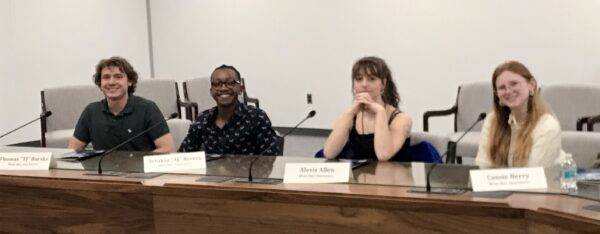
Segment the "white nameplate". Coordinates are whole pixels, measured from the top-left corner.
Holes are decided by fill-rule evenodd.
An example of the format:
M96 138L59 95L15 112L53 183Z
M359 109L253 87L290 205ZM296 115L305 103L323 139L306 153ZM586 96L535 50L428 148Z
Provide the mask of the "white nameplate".
M38 152L32 153L18 152L20 153L0 153L0 170L49 170L50 162L52 157L52 153L48 152L44 152L42 153Z
M284 183L342 183L349 182L351 170L351 162L333 162L331 163L286 163L284 173Z
M474 193L475 192L498 191L509 191L533 189L547 189L547 183L545 173L543 167L533 167L531 168L521 168L499 169L475 170L470 170L470 176Z
M187 153L176 153L163 155L147 156L143 157L144 163L144 173L153 172L182 172L206 168L206 163L205 152L189 152Z
M426 172L425 164L422 162L411 162L411 173L413 180L413 186L420 186L425 187L426 185Z

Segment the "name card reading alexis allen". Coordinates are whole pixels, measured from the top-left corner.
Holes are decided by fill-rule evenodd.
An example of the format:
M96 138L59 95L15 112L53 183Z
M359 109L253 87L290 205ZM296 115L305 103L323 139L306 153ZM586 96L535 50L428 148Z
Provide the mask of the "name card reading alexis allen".
M191 170L202 169L206 169L206 160L204 152L192 152L188 153L178 153L162 155L150 156L146 156L143 158L144 162L144 173L153 172L188 172Z
M47 170L49 169L52 153L48 152L41 152L30 153L20 152L18 153L0 153L0 170Z
M285 164L284 183L344 183L349 181L351 164L348 162L333 162L329 163L289 163Z
M499 169L477 170L471 170L470 174L473 190L475 192L498 191L508 191L532 189L546 189L547 185L545 173L543 167L533 167L531 168L521 168Z

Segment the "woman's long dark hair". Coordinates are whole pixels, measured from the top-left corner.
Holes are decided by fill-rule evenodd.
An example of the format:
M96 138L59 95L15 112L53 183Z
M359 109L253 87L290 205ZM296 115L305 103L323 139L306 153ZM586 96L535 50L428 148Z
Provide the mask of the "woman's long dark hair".
M352 81L358 76L360 71L363 71L367 74L372 75L382 80L385 85L382 97L384 103L392 106L397 108L400 101L400 97L397 91L396 86L392 78L391 72L386 63L383 59L372 56L364 57L360 59L353 65L352 72Z

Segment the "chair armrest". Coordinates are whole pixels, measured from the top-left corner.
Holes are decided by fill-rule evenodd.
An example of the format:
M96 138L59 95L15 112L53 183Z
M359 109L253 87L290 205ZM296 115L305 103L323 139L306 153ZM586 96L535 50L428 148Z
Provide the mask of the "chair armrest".
M194 121L198 114L198 104L195 102L184 101L180 101L180 106L185 108L186 112L186 119L191 120L189 121Z
M428 123L429 117L442 116L450 115L452 114L456 114L457 110L457 106L456 105L446 110L438 110L428 111L424 113L423 118L423 131L427 132L429 129L429 125Z
M586 124L587 126L590 117L588 116L584 117L582 117L577 120L576 125L576 130L579 131L583 131L583 125Z
M593 131L593 127L595 124L600 122L600 115L596 115L596 116L589 117L588 121L587 122L587 130L589 131Z
M47 123L47 118L46 116L42 116L42 118L40 118L41 126L41 131L40 146L42 147L46 147L46 141ZM46 112L44 109L44 113Z
M260 109L259 104L259 100L256 98L247 97L245 98L246 102L251 103L253 103L257 109Z

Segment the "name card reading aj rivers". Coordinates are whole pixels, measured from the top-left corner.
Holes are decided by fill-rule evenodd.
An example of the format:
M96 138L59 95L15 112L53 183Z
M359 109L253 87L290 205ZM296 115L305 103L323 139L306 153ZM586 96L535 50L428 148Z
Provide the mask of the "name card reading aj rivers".
M333 162L331 163L289 163L285 164L284 179L284 183L344 183L349 181L351 170L350 172L351 164L348 162Z
M473 190L475 192L498 191L508 191L532 189L546 189L547 185L545 173L543 167L533 167L531 168L522 168L500 169L476 170L471 170L470 174Z
M33 153L26 153L20 152L18 153L0 153L0 170L47 170L49 169L52 153L48 152L40 153L39 152Z
M144 164L144 173L153 172L192 172L197 169L206 169L206 160L204 152L191 152L189 153L178 153L162 155L150 156L146 156L143 158Z

